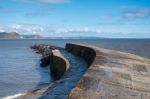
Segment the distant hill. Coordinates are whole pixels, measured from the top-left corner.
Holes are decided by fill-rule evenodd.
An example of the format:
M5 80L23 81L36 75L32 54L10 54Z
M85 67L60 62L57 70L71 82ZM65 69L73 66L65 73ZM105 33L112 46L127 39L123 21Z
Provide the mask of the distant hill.
M8 33L6 32L0 32L0 39L28 39L37 38L41 38L41 36L39 35L20 35L19 33L13 32Z
M0 38L20 38L20 35L18 33L14 32L8 33L4 32L0 32Z

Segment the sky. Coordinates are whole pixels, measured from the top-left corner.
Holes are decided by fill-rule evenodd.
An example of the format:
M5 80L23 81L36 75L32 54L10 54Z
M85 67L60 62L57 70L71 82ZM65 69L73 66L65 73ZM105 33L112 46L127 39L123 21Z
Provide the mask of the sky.
M49 36L50 37L94 37L117 38L150 38L150 0L0 0L0 32L17 32L20 34L37 34L45 37Z

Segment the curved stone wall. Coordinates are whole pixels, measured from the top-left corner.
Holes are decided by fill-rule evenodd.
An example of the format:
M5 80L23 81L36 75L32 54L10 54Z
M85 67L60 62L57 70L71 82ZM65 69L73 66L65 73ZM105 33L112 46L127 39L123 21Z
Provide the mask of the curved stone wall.
M95 50L89 47L84 46L80 45L73 44L69 43L67 43L65 49L69 52L73 53L73 54L83 58L88 64L90 66L93 62L96 56L96 54Z
M50 58L50 67L52 78L55 80L59 80L69 68L69 64L70 65L68 60L63 56L61 54L59 50L53 50L52 54L53 52L53 54Z
M150 59L148 59L135 55L128 53L112 50L97 47L93 46L89 46L72 44L66 44L66 50L67 50L72 53L85 59L89 66L88 70L85 73L74 89L72 89L72 90L68 96L69 99L149 99L150 97L150 66Z
M71 44L67 43L65 48L68 52L72 53L77 56L81 57L88 63L89 67L79 81L76 86L72 89L67 98L72 99L149 99L150 97L150 59L148 59L132 54L118 51L101 48L94 46L79 45L75 44ZM55 54L51 61L53 61L52 64L52 75L57 78L55 79L60 79L65 72L69 69L69 62L56 50L57 51L53 52ZM49 99L50 94L45 98L40 98L43 99ZM51 88L49 88L48 92L51 92ZM65 86L68 86L67 82L66 82ZM57 91L56 93L56 97L58 96ZM62 94L59 93L59 97ZM63 86L63 84L59 87Z

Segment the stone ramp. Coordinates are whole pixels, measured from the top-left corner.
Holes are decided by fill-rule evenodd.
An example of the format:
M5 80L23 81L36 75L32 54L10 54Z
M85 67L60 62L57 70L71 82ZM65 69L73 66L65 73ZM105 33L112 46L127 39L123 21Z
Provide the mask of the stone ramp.
M85 50L85 46L86 48L88 47L96 52L96 56L94 61L89 67L89 68L84 75L77 85L71 92L68 97L70 99L150 99L150 59L148 59L135 55L127 53L111 50L96 47L92 46L78 45L72 44L68 44L66 47L70 52L74 54L84 58L82 55L84 55L83 52L88 50ZM93 57L92 54L89 54L89 57Z

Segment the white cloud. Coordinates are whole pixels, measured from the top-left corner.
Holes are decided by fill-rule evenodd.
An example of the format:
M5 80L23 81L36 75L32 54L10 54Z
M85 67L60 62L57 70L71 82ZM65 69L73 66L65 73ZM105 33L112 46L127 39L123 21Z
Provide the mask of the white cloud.
M5 31L1 26L0 28L0 32L5 32Z
M56 37L57 36L64 37L101 37L101 33L102 33L100 29L91 29L88 27L80 27L82 28L70 29L72 28L67 29L61 28L63 29L57 29L55 33L57 33Z
M72 32L77 33L82 33L80 34L84 33L84 34L92 32L100 33L102 31L99 29L92 29L86 26L85 27L77 28L60 28L56 29L56 33L74 33Z
M84 27L84 31L87 32L89 31L89 28L88 27Z
M118 32L123 30L116 31L116 28L114 32L113 30L109 29L108 31L101 30L97 28L97 29L95 28L93 29L89 27L74 28L74 30L72 27L72 29L68 27L64 28L51 28L51 26L44 26L33 24L14 24L10 26L8 26L0 27L0 32L16 32L20 34L31 35L36 34L40 35L44 37L60 37L64 38L69 37L73 37L77 38L84 37L111 37L109 38L114 37L141 37L139 36L145 37L145 36L150 37L150 33L147 31L143 31L141 32L139 27L137 30L131 30L134 32L129 32L123 31L125 32ZM144 36L141 36L143 35L144 33Z
M143 9L141 10L129 12L125 12L123 15L124 18L146 18L150 17L150 9Z
M11 31L13 31L23 34L42 34L40 33L44 32L44 28L41 26L33 24L15 24L9 27L13 30Z
M97 29L91 29L88 27L83 27L74 29L68 28L49 28L52 26L44 26L33 24L13 24L13 25L1 28L0 29L1 32L5 31L8 32L16 32L20 34L28 35L37 34L42 36L55 37L81 37L79 36L83 37L98 36L100 36L101 32L101 30Z
M56 31L53 29L51 29L51 26L43 25L31 24L27 24L21 23L23 24L14 24L7 26L1 26L0 28L0 32L16 32L23 35L31 35L35 34L40 35L44 37L49 36L53 36L51 37L55 36L57 37L59 33L58 32L56 36L55 34L56 34Z

